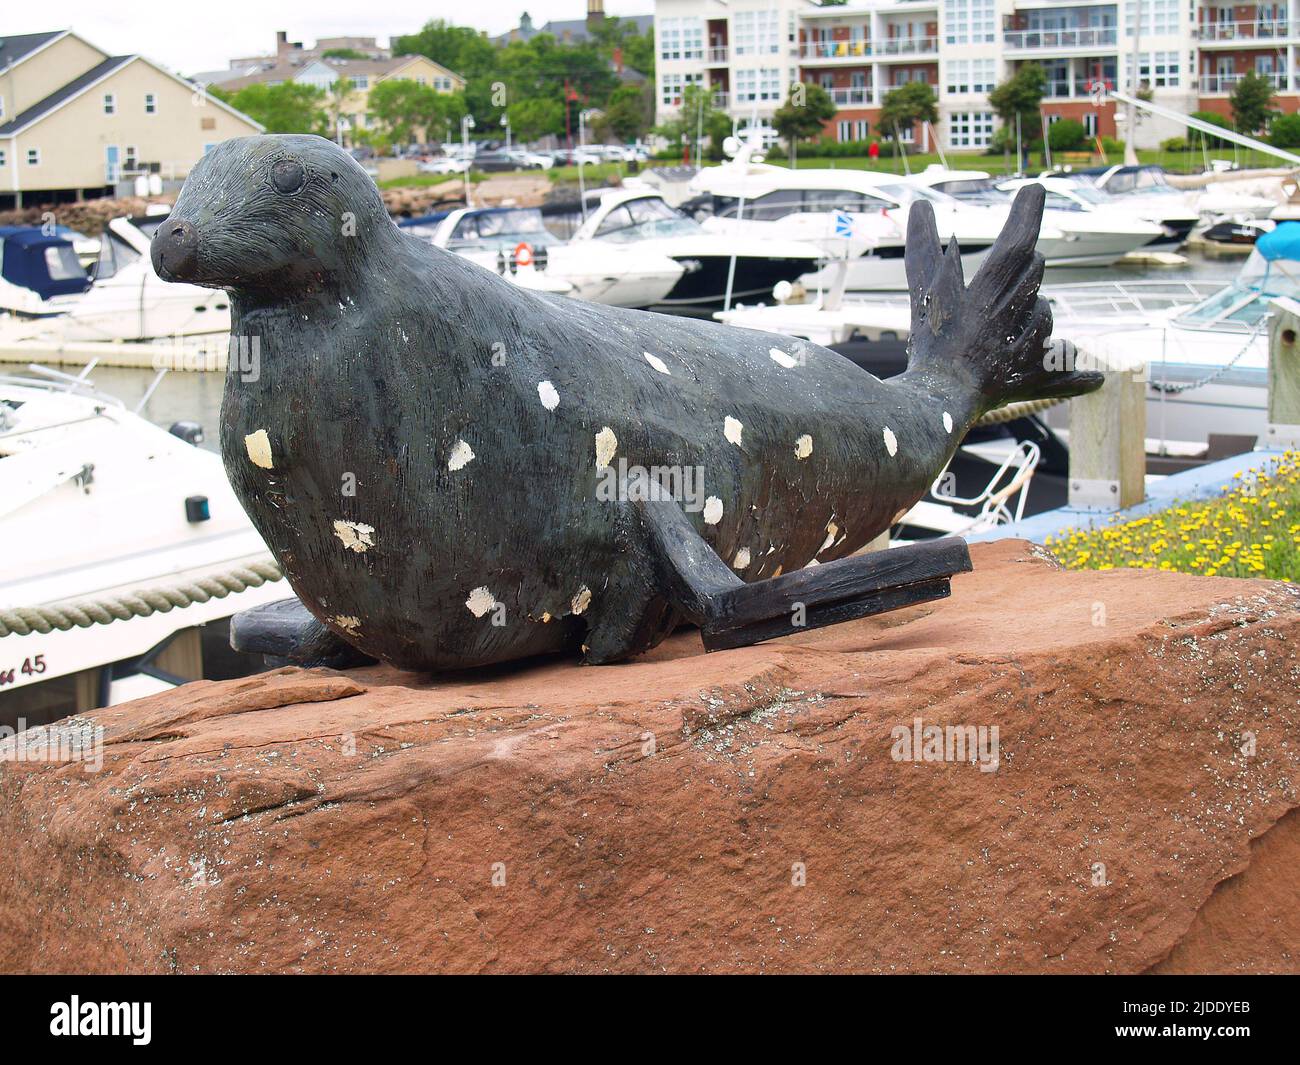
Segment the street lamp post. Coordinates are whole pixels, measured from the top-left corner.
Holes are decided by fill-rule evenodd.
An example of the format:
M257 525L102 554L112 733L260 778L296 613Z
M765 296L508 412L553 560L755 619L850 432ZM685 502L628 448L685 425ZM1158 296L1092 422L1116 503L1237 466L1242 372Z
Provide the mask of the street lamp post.
M505 149L508 155L511 149L511 129L509 119L507 114L503 114L500 121L505 130L505 134L506 142Z
M585 144L585 124L590 112L589 110L579 110L579 148L576 158L580 190L580 199L582 216L585 223L587 213L586 209L585 188L583 169L585 154L582 150Z
M461 119L462 152L466 167L464 174L464 183L466 207L472 206L472 196L471 177L472 161L469 153L468 138L469 130L475 128L475 122L472 115L466 115Z

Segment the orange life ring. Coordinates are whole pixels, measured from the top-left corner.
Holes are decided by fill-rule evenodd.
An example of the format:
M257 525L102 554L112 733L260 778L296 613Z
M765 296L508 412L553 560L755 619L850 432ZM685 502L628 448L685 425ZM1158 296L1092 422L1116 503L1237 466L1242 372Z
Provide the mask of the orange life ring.
M529 266L533 265L534 259L533 251L529 243L525 242L520 242L514 250L514 260L518 266Z

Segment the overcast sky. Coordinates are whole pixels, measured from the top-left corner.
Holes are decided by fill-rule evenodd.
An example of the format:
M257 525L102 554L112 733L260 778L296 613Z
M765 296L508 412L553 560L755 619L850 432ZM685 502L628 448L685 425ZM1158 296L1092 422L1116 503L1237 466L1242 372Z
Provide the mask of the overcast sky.
M107 3L103 0L62 0L44 15L40 4L20 5L14 0L0 18L0 32L12 34L70 28L110 54L141 53L183 74L224 68L231 57L267 53L273 49L275 31L284 29L292 39L311 46L319 36L363 35L381 38L412 32L431 19L440 18L499 34L517 25L520 13L526 9L538 26L551 19L585 18L586 0L490 0L471 4L460 0L366 0L360 4L354 0L222 0L218 4L176 0L166 4ZM605 0L608 15L650 14L654 0Z

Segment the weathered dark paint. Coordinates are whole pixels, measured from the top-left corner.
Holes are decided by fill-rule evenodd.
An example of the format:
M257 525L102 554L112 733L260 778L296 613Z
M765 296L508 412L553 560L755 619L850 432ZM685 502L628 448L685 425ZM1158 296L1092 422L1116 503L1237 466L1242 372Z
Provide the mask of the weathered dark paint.
M1022 191L1000 244L967 292L953 248L944 257L925 205L913 210L907 262L914 302L913 352L909 371L885 384L827 349L758 332L533 294L457 257L403 234L388 218L373 182L349 155L320 137L267 136L223 141L199 161L153 245L154 264L164 277L230 290L233 334L260 344L260 372L250 381L232 364L222 410L222 453L234 488L304 604L339 637L369 655L413 670L462 668L581 647L594 663L622 659L658 643L682 616L656 575L653 541L634 503L597 499L596 435L607 429L618 438L614 457L642 466L702 467L705 495L719 499L723 516L713 525L691 512L692 525L728 564L747 548L746 582L847 556L919 499L976 417L1002 402L1043 394L1073 394L1101 383L1094 375L1047 373L1041 363L1052 319L1036 292L1043 264L1033 250L1042 203L1041 188ZM246 437L265 431L272 468L256 464ZM335 531L338 520L374 529L350 548ZM499 605L477 616L467 605L483 587ZM539 383L550 381L560 396L554 411L539 399ZM457 471L448 468L460 440L475 456ZM739 447L723 434L728 416L743 425ZM790 368L770 356L773 348L800 361ZM811 455L795 453L804 435L812 437ZM355 496L342 491L349 474L356 478Z

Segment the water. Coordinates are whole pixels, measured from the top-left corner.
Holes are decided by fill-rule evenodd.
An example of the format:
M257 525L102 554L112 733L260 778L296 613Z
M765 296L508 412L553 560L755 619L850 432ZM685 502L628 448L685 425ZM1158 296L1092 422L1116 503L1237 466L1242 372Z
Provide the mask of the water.
M144 417L165 428L180 420L197 421L205 431L204 448L219 450L219 416L225 373L174 372L168 373L141 412ZM1241 269L1242 258L1209 259L1195 253L1186 253L1189 261L1184 266L1168 267L1123 263L1103 268L1055 268L1045 272L1045 286L1072 284L1092 281L1173 280L1184 279L1227 282ZM132 410L154 378L153 370L124 368L97 368L91 375L98 389L121 400Z

